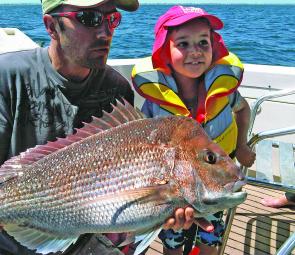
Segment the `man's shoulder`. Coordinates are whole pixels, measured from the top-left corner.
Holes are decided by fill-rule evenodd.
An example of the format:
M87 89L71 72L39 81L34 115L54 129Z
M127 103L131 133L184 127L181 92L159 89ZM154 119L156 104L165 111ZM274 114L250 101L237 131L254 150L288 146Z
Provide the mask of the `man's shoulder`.
M126 89L130 88L130 84L128 80L119 72L112 67L108 65L106 65L103 71L99 71L96 76L97 78L95 79L99 79L100 83L103 84L103 87L114 88L114 87L118 87L122 89Z
M34 49L26 50L10 52L0 54L0 64L1 68L0 72L3 71L7 71L20 70L29 68L33 67L34 69L34 63L37 63L38 58L39 54L40 56L41 48L36 48Z
M107 64L103 72L103 78L104 79L100 80L101 84L100 90L104 91L111 94L114 93L116 94L116 97L124 97L129 103L133 104L134 96L133 89L132 91L131 86L128 80L119 72L112 67L108 65Z
M106 64L105 72L107 77L112 79L114 82L123 83L121 82L128 83L128 80L119 72L111 66L107 65Z
M19 58L23 59L26 58L30 58L37 54L37 51L39 51L39 48L33 48L35 49L31 49L25 50L15 51L3 53L0 54L0 61L14 58Z

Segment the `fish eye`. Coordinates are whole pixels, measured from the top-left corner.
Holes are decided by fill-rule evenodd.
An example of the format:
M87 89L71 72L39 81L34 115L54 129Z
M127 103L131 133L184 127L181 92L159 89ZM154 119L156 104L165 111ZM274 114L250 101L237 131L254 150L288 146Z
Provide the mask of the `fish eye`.
M213 152L209 151L205 151L204 155L204 159L207 163L211 164L215 164L217 160L217 157Z

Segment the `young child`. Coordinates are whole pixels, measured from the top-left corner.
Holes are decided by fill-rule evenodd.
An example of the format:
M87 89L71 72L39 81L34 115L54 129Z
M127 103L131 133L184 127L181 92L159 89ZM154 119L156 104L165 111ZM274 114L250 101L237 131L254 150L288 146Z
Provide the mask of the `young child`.
M135 66L132 73L133 83L138 93L146 99L142 108L147 117L161 116L174 114L188 116L195 119L202 124L208 135L226 151L232 158L236 157L241 164L247 166L252 165L255 159L255 155L247 145L247 135L250 112L247 102L239 93L237 89L242 79L243 67L238 58L233 54L229 53L220 35L214 31L223 28L223 22L215 16L209 14L202 9L192 7L174 6L158 19L155 28L155 39L151 61L148 57ZM212 215L212 221L215 231L210 233L198 228L196 239L202 255L217 254L217 246L221 244L223 229L222 212ZM185 240L185 230L175 231L169 230L161 232L160 237L165 247L164 254L182 254L182 246Z

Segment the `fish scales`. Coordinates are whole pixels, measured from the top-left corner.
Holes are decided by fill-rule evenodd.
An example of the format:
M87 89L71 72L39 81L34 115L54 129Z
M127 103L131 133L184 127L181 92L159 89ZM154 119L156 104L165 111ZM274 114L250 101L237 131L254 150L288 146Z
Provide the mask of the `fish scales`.
M101 222L100 217L104 218L113 213L106 209L104 214L93 215L92 208L87 213L84 207L79 209L79 205L87 201L106 194L113 194L148 186L153 185L152 181L158 175L160 179L170 172L166 168L167 163L163 156L167 149L163 146L161 141L150 140L151 130L155 131L157 124L164 125L147 119L138 123L134 122L96 135L73 145L66 149L54 153L32 165L27 175L11 182L3 192L8 195L1 203L6 205L6 210L10 217L18 217L25 215L30 218L37 218L42 217L42 221L48 220L47 226L56 229L62 220L67 232L69 227L64 220L63 214L68 215L69 224L75 222L79 225L87 224L81 220L91 216L91 224L95 222L94 218ZM154 210L150 205L135 203L135 207L125 210L124 217L132 219L135 213ZM96 206L104 208L113 207L108 203ZM19 186L16 195L15 185ZM57 219L57 215L61 217L61 221ZM114 210L121 206L118 201L118 205ZM123 199L122 204L127 203ZM127 221L128 225L133 222ZM1 214L0 218L5 218Z
M193 119L177 116L173 116L150 119L141 119L138 113L128 104L123 105L118 102L112 114L105 114L102 119L95 118L75 135L28 151L18 157L13 158L0 167L0 177L5 179L0 188L0 222L8 232L24 245L45 254L51 251L64 250L83 233L105 233L153 231L161 226L165 220L178 207L192 206L200 216L234 206L244 201L246 197L245 192L236 192L244 185L242 172L233 162L205 133L201 126ZM30 235L40 237L38 242L30 241ZM4 176L10 170L17 176Z

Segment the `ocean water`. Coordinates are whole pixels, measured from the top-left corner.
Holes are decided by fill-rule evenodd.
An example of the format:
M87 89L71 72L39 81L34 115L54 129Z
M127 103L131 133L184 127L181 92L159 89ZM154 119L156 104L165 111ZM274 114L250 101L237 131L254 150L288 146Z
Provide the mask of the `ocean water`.
M295 5L200 5L200 7L222 19L225 25L220 32L229 50L237 54L244 63L289 66L295 66ZM123 17L120 26L116 29L111 48L110 57L114 59L123 58L137 58L147 56L151 54L154 35L153 34L153 29L158 17L166 11L172 5L141 5L139 9L134 13L122 12ZM35 41L45 45L49 45L49 37L46 32L42 20L41 5L0 5L0 27L16 27L20 29Z

